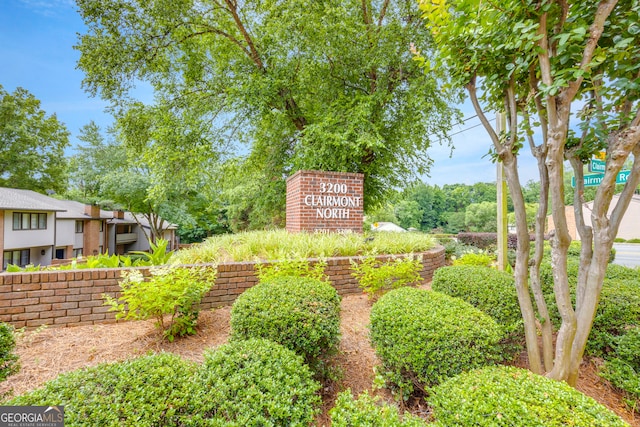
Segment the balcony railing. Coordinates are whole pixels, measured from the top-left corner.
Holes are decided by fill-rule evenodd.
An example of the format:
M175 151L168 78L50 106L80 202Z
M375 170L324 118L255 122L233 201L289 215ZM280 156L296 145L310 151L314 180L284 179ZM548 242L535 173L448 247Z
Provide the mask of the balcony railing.
M137 241L137 234L135 233L123 233L119 234L116 234L116 243L117 245L122 244L127 244L132 243Z

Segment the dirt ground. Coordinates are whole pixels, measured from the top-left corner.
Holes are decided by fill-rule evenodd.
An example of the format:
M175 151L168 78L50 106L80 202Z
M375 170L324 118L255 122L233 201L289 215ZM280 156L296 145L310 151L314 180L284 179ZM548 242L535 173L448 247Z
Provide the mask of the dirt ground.
M23 333L19 336L17 350L22 366L20 372L0 384L0 394L13 389L13 393L20 394L38 387L61 373L105 362L113 362L150 352L165 351L174 353L194 361L202 361L204 349L218 346L226 342L229 334L230 306L212 311L201 312L197 335L178 340L173 343L159 342L152 321L144 321L63 328L48 328ZM324 399L323 413L317 419L318 426L329 425L327 412L332 407L335 394L349 387L355 395L365 390L371 391L374 374L373 369L378 361L368 339L370 304L364 295L345 296L342 301L340 353L337 357L337 363L343 372L341 383L328 385L323 391ZM630 413L626 408L619 394L604 380L597 375L597 362L590 361L583 364L578 389L610 408L633 426L640 427L640 415ZM420 412L423 405L414 405L413 410ZM382 392L382 397L389 400L390 396Z

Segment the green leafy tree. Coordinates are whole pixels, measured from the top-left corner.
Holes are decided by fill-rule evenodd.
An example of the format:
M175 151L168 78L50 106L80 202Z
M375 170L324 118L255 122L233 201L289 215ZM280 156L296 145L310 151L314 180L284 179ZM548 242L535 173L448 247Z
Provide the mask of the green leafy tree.
M25 89L19 87L12 93L7 92L0 84L0 186L33 190L44 193L49 190L59 193L66 191L67 183L67 165L64 151L68 144L69 133L63 123L59 122L55 114L47 115L40 107L40 101Z
M411 228L420 229L420 222L423 216L423 212L418 202L411 200L413 201L402 200L395 205L395 216L397 217L400 226L406 229Z
M165 155L153 155L153 161L172 171L173 163L164 160L172 153L198 167L212 161L211 152L221 155L231 151L247 153L243 162L260 170L241 177L233 191L236 199L247 186L252 188L244 196L251 209L234 202L249 224L266 222L265 217L283 217L285 177L299 169L316 169L365 173L365 205L371 207L379 203L387 190L428 169L432 160L425 154L432 140L443 139L457 116L447 105L454 99L414 62L409 47L429 51L431 38L421 22L414 3L396 0L370 1L341 0L327 1L303 0L238 2L231 0L152 2L140 0L78 0L80 14L89 31L79 38L79 68L85 72L84 87L91 93L110 101L117 112L125 117L134 105L139 113L161 118L171 114L181 119L171 134L182 138L155 138L151 151ZM155 91L156 105L141 108L132 102L131 88L140 81L149 83ZM244 142L249 147L236 150Z
M113 138L106 140L102 133L100 127L92 121L81 128L78 139L84 143L75 147L76 153L69 160L69 166L70 186L68 192L69 197L88 203L102 201L107 196L104 191L105 178L112 172L121 168L127 161L126 152L123 146Z
M474 232L495 232L497 225L497 202L481 202L479 203L473 203L467 206L465 213L465 224L468 229Z
M569 1L563 0L524 1L504 0L499 3L477 0L451 0L447 2L420 0L420 6L439 50L433 64L424 56L421 61L428 68L445 72L457 86L465 88L478 115L491 139L493 159L503 163L515 214L518 242L515 270L516 286L524 322L530 368L537 373L547 372L549 377L575 384L599 299L610 251L621 220L640 181L640 123L638 58L640 54L640 4L634 0ZM536 252L530 264L526 207L518 172L518 160L526 143L537 160L540 174L540 198L536 221ZM574 200L577 227L582 242L575 305L571 299L567 271L567 254L570 242L565 211L565 158L571 163L577 182ZM555 299L562 321L554 344L548 310L541 291L539 268L543 252L543 233L549 198L556 230L551 240ZM602 183L596 191L592 213L592 226L587 228L582 213L583 167L594 152L606 150L606 169ZM630 175L615 206L611 205L616 176L631 154L633 158ZM504 110L507 124L504 131L497 133L487 118L487 112ZM542 358L537 343L536 319L542 319ZM538 314L534 310L529 288L528 267L531 263L531 284ZM575 136L569 127L577 120L579 135ZM585 106L578 112L572 111L578 100Z

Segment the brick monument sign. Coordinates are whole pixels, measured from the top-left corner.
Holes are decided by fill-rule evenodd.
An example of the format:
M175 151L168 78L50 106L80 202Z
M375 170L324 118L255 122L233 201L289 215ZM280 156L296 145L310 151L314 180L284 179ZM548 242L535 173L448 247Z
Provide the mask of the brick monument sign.
M313 232L363 232L363 174L351 173L316 171L299 171L287 179L286 210L286 230L292 232L306 231Z

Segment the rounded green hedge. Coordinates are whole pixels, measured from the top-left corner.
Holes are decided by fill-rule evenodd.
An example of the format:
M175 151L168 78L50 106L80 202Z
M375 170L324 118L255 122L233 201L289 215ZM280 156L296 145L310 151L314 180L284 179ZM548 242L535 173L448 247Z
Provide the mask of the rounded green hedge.
M332 427L425 427L426 423L422 420L408 413L403 416L399 414L398 407L380 402L377 398L370 396L366 391L360 395L357 399L354 399L350 390L338 394L335 405L330 412Z
M435 271L431 286L433 290L444 293L451 296L460 298L492 317L497 323L503 325L508 334L518 336L524 336L522 317L515 287L515 282L512 274L481 266L460 265L440 268Z
M617 337L621 336L631 327L640 325L640 270L616 265L609 265L607 269L591 332L586 347L586 352L594 356L605 357L615 346ZM541 266L541 278L552 321L557 328L561 324L553 292L553 282L550 265L546 263ZM574 305L578 270L578 261L574 260L568 263L569 283Z
M640 405L640 325L630 329L618 339L616 347L611 359L606 361L600 374L618 388L625 392L625 399L631 408L638 408Z
M241 294L232 306L230 323L231 329L231 340L235 341L251 338L265 338L281 344L303 356L306 362L315 370L327 357L336 353L339 344L340 298L335 289L328 283L311 278L295 277L281 277L260 283Z
M105 364L64 374L47 383L41 388L15 398L3 404L12 405L65 405L65 426L159 426L180 425L179 420L191 394L191 380L195 365L169 353L162 353L109 364Z
M501 327L489 316L462 300L438 292L412 288L402 288L386 293L371 309L371 340L382 363L382 374L389 384L397 386L405 397L412 393L415 387L423 390L463 371L490 364L500 359L500 342L504 335Z
M205 353L205 361L197 373L191 398L192 404L189 417L184 419L186 425L193 426L210 425L231 427L260 426L310 426L320 404L319 390L321 385L312 379L312 372L304 363L300 356L278 344L264 339L251 339L246 341L237 341L223 345L216 349Z
M433 389L428 401L432 407L438 425L447 426L510 426L521 427L542 426L546 427L565 426L605 426L609 427L628 426L625 422L599 403L564 383L546 378L518 368L503 366L494 366L464 373L447 381Z
M14 330L13 326L9 324L0 322L0 382L4 381L9 376L18 372L20 367L18 357L14 352L16 343L15 341Z

